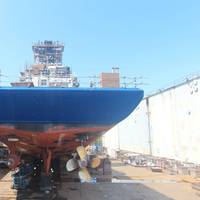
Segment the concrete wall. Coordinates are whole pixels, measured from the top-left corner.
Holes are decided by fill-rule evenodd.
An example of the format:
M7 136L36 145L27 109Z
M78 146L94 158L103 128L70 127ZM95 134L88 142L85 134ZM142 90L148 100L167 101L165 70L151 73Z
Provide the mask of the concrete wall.
M144 153L149 153L149 144L147 120L147 116L146 103L145 101L142 101L133 113L132 113L124 120L109 131L104 135L103 140L104 146L109 149L110 152L113 152L113 150L120 150L118 149L129 151Z
M142 153L150 153L152 150L152 154L156 156L171 158L183 161L198 163L200 164L200 79L198 78L179 85L144 99L133 113L122 122L104 136L105 145L111 149L118 149ZM108 145L112 143L116 145ZM147 120L149 115L149 121Z
M150 121L150 125L152 141L152 145L153 155L167 157L190 162L200 163L200 99L199 80L195 80L193 81L182 85L178 87L173 88L164 92L149 98Z

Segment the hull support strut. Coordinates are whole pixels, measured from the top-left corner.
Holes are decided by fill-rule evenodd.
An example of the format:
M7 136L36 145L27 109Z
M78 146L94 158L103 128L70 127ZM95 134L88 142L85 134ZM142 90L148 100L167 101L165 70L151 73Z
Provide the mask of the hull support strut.
M44 192L48 193L52 190L52 186L51 179L50 171L52 156L52 151L48 149L47 149L43 151L43 155L44 171L41 175L41 179L40 188L41 191L46 191Z

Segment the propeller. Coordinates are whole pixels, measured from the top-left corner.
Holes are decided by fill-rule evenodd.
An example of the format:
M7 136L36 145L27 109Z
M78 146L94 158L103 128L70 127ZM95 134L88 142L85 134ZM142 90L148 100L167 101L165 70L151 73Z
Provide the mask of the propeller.
M97 157L95 157L91 159L89 159L89 155L88 157L86 149L84 146L79 146L76 148L77 154L78 154L80 159L78 160L75 158L69 159L66 164L66 170L70 172L75 170L79 168L79 173L78 171L79 178L80 178L82 182L91 182L92 180L92 178L88 170L88 166L89 167L94 169L99 167L101 163L101 159Z

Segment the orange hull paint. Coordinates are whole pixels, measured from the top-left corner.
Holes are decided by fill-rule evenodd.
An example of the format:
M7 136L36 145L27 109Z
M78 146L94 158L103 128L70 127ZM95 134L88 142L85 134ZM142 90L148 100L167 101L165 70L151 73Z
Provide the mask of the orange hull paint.
M86 127L74 128L66 128L63 126L57 126L53 128L49 128L48 130L44 132L26 131L3 125L0 125L0 141L7 145L11 151L16 152L29 154L42 159L42 154L44 150L51 150L52 156L53 157L71 152L75 151L76 147L82 144L85 146L92 142L99 136L113 126ZM87 140L83 140L79 139L83 136L87 136ZM10 140L10 138L14 138L18 140L13 142L8 140Z

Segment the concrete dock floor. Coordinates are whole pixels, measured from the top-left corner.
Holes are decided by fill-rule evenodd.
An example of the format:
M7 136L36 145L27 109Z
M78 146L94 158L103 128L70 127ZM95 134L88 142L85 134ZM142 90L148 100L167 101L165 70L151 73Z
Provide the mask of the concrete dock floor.
M152 172L145 168L139 168L127 165L125 165L118 161L112 161L113 182L111 183L82 184L78 183L63 183L55 189L53 193L48 195L43 193L38 192L28 189L25 191L18 191L11 189L11 179L10 174L8 171L0 169L0 200L29 199L39 199L78 200L169 200L173 199L188 200L200 200L200 193L196 190L192 189L190 180L193 181L193 179L188 177L169 175L165 173L158 173Z

